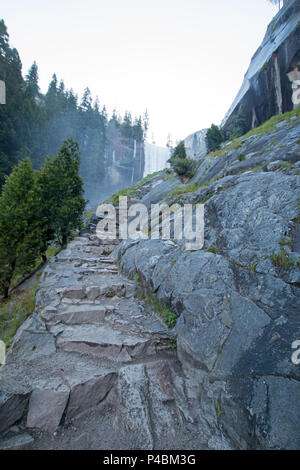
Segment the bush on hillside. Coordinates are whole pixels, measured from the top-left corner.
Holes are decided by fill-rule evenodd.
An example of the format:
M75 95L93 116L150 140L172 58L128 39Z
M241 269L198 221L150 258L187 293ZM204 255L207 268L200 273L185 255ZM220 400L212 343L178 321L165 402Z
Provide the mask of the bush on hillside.
M209 128L206 135L206 139L207 147L209 152L213 152L220 149L221 144L224 140L223 134L222 133L218 126L214 124L212 124L210 130Z
M172 155L168 161L170 163L171 167L178 176L183 177L191 178L195 174L196 168L196 161L193 159L187 158L184 142L182 140L175 148Z

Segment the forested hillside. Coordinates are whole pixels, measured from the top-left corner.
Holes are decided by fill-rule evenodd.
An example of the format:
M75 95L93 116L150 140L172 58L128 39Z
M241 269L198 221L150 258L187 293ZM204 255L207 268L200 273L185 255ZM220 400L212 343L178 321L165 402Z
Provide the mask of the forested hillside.
M45 95L40 92L38 76L38 67L35 61L24 78L22 72L22 65L18 52L15 48L10 47L8 32L4 21L0 19L0 79L6 83L6 105L0 105L0 187L3 183L5 175L9 174L15 164L26 156L30 158L35 169L39 169L47 155L56 155L64 140L71 137L78 143L81 156L81 167L80 172L85 182L92 184L104 181L107 169L112 163L108 161L112 152L107 152L111 137L116 135L127 140L125 144L132 148L134 140L143 143L148 126L147 112L144 117L132 118L130 112L126 112L124 117L119 116L115 110L109 119L104 105L100 105L97 97L94 101L90 91L87 87L80 101L72 89L66 89L64 82L54 74Z

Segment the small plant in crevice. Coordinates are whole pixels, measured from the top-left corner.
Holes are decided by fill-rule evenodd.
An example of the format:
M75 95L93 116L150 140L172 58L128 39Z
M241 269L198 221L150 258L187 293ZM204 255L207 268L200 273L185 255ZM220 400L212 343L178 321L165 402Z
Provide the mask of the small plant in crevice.
M293 220L295 224L296 225L300 223L300 200L298 200L298 214L294 220Z
M164 181L168 181L175 178L177 176L174 174L168 174L164 179Z
M250 269L252 272L256 272L257 264L253 263L250 267Z
M137 297L138 300L142 301L146 299L146 297L144 291L139 291L141 292L138 292L136 297Z
M148 296L148 302L153 305L154 308L157 314L161 317L168 328L173 329L175 326L178 318L176 314L167 308L163 303L159 302L154 293L152 291Z
M284 246L288 246L291 247L293 242L293 238L291 237L287 238L282 238L284 239L280 241L280 245L283 249Z
M110 256L112 252L112 250L103 250L102 253L103 256Z
M287 270L291 267L298 263L298 262L290 258L289 258L288 254L282 247L281 250L279 254L272 254L271 256L271 260L274 266Z
M221 407L219 401L216 401L215 407L216 409L216 414L218 420L221 414Z
M110 289L105 295L105 297L110 298L114 297L115 295L115 294L114 290Z
M212 245L205 251L215 254L217 254L219 252L218 248L216 244Z
M134 276L134 280L139 287L141 285L141 281L140 277L138 273L137 272Z
M292 166L293 165L289 162L283 162L282 164L281 162L280 168L282 169L286 168L290 169Z
M177 339L175 338L170 338L172 339L168 339L167 342L170 347L173 351L176 351L177 349Z

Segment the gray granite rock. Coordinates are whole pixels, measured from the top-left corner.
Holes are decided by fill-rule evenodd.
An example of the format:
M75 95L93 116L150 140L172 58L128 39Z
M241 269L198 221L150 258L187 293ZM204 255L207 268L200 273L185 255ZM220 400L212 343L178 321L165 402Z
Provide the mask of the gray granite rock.
M38 428L45 431L54 432L58 427L60 423L69 398L69 390L65 387L60 387L60 390L46 389L47 388L39 389L34 389L31 394L29 403L29 407L26 426L29 428Z
M216 397L221 415L220 420L227 437L216 432L207 445L212 448L226 448L234 443L240 448L250 447L275 449L300 448L296 428L300 426L300 414L295 404L299 393L298 386L300 374L299 366L292 363L292 343L299 339L300 324L299 257L299 223L300 177L295 169L300 161L300 148L298 143L300 128L300 120L283 121L277 129L265 135L254 135L242 142L239 148L223 152L221 157L200 158L194 182L198 182L199 189L178 195L170 193L166 195L167 202L196 203L205 198L205 243L203 251L186 252L181 242L171 244L162 240L125 241L116 250L122 272L131 278L137 276L146 292L153 291L157 298L179 316L176 327L178 352L184 370L200 371L212 382L223 383L229 395ZM156 202L164 192L161 188L159 194L148 193L144 198L148 204ZM245 425L239 425L230 410L244 417L239 419ZM203 401L206 419L209 412ZM212 394L212 384L206 393ZM289 396L292 406L288 409Z

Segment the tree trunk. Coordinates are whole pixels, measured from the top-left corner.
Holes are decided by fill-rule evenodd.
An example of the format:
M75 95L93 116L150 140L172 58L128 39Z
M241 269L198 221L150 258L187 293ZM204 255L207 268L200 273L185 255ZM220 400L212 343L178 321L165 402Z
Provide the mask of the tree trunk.
M68 238L66 234L63 234L62 237L62 248L66 248L68 240Z
M4 285L3 288L3 297L4 299L8 299L9 295L9 285Z
M4 299L7 299L9 296L9 290L12 278L15 270L16 264L16 260L14 260L11 262L11 266L9 272L7 273L6 278L2 281L1 286Z
M1 283L3 298L6 299L9 297L9 292L10 284L12 276L10 276L3 280L3 282Z

